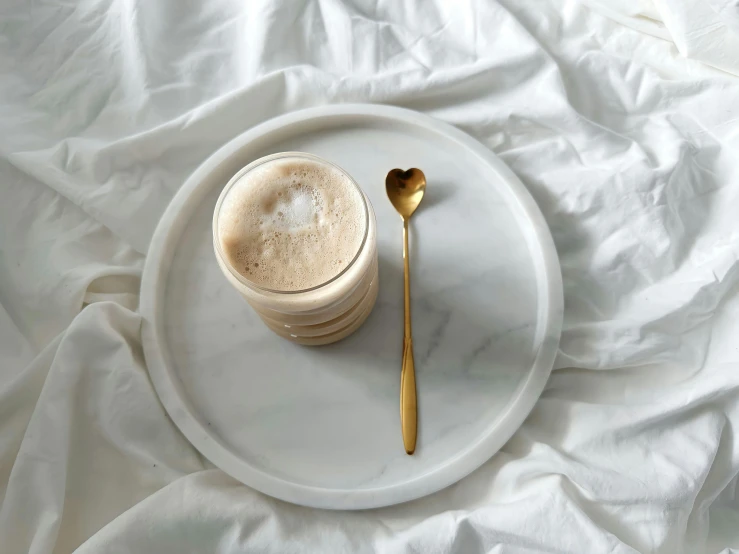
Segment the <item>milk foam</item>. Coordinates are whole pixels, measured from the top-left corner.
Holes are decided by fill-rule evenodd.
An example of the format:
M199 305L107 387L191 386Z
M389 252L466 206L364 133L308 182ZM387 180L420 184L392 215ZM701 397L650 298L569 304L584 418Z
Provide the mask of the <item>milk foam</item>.
M281 158L258 166L240 178L228 192L221 206L217 222L218 236L222 251L229 264L248 280L260 286L274 290L293 291L315 287L335 277L349 265L360 249L365 232L366 220L364 201L361 193L343 173L329 165L303 158Z

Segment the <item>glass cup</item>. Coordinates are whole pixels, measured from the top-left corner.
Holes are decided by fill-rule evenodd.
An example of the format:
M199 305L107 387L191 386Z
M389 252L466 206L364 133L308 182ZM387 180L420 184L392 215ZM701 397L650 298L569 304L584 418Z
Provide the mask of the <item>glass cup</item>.
M337 166L317 156L299 152L286 152L263 157L251 163L235 174L222 191L216 204L213 220L213 237L215 254L220 268L228 280L242 295L267 326L278 335L294 342L305 345L322 345L332 343L346 337L359 328L369 315L375 303L378 292L378 262L375 214L368 198L350 175ZM356 187L363 201L365 219L363 228L359 230L363 235L359 249L350 263L339 273L325 282L311 288L302 290L272 290L256 284L235 269L224 254L219 234L219 216L223 202L237 181L258 167L276 161L304 160L325 165L338 171L346 177L347 186Z

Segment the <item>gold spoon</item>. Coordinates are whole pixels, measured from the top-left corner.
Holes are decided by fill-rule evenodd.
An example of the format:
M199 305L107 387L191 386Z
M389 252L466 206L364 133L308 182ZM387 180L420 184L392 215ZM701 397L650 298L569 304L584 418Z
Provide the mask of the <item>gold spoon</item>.
M414 454L417 436L417 403L412 338L410 304L409 250L408 245L409 221L424 196L426 185L425 175L420 169L412 168L406 171L399 169L393 169L386 176L386 191L389 199L403 220L404 295L404 331L400 395L400 410L401 426L404 445L407 454Z

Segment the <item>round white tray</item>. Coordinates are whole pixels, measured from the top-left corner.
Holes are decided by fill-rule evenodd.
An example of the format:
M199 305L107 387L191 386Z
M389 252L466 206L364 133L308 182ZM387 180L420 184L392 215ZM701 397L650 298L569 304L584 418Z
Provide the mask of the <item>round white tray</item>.
M508 440L529 413L544 387L554 361L561 329L563 301L559 263L548 228L532 197L511 171L488 149L456 128L416 112L380 105L336 105L294 112L259 125L224 146L195 171L174 198L157 227L144 267L140 304L144 352L154 386L171 418L197 449L221 469L255 489L293 503L332 509L358 509L391 505L424 496L452 484L480 466ZM269 332L219 271L212 248L211 216L219 192L236 170L262 155L287 150L311 152L336 163L352 174L370 198L377 215L381 294L371 316L357 333L335 345L315 348L293 345ZM402 334L402 224L385 195L385 173L395 168L423 168L428 183L426 196L411 223L412 312L419 409L418 449L413 457L404 453L399 420L399 386Z

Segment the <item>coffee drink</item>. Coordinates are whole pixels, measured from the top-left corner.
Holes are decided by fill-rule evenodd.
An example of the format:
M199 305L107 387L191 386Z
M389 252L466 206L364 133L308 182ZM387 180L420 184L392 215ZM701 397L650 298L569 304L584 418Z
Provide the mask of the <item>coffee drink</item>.
M235 175L224 189L216 207L213 226L216 257L225 275L246 298L270 329L284 337L303 344L326 344L340 339L357 329L370 313L377 296L377 257L374 212L365 195L349 175L337 167L315 156L299 153L284 153L257 160Z

